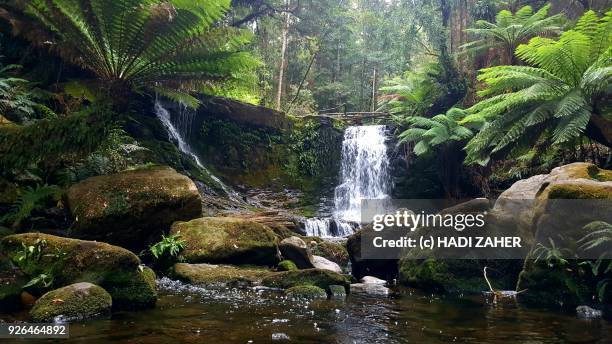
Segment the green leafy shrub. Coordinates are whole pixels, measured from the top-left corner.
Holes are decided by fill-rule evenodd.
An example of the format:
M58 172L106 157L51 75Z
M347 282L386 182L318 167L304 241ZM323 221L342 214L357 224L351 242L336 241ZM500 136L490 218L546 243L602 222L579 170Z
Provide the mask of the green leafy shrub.
M13 227L18 227L25 220L31 217L32 213L37 210L44 209L48 201L60 202L63 190L57 186L53 185L40 185L34 188L32 187L26 187L25 191L20 195L9 213L0 218L0 222L8 223Z

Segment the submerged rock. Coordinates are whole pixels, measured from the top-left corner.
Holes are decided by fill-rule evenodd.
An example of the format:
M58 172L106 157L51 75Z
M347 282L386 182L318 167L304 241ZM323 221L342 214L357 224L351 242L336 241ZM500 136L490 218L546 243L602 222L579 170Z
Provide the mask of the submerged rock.
M71 187L67 194L68 207L75 218L75 223L70 235L82 239L103 241L138 251L146 247L146 245L156 241L168 230L173 222L188 220L202 216L201 199L195 184L187 177L168 167L155 167L124 172L111 175L93 177L85 180Z
M307 244L300 238L296 236L292 236L284 239L278 245L282 257L295 263L296 266L300 269L307 269L315 267L312 262L312 255Z
M341 285L345 287L349 287L350 281L346 276L328 270L312 269L304 269L306 270L290 271L277 273L269 276L263 279L262 284L268 287L280 288L287 289L295 286L306 285L316 286L323 289L328 290L330 285Z
M61 317L66 320L70 321L81 320L98 317L104 317L110 315L112 304L112 299L110 294L102 288L91 283L85 282L81 282L64 287L48 292L38 299L30 312L30 317L33 322L44 323L53 322L56 317Z
M578 318L585 319L598 319L602 317L602 311L600 310L594 309L590 307L585 305L581 305L581 306L576 307L576 313Z
M136 308L152 306L156 303L157 297L155 286L155 276L152 270L141 267L139 258L131 252L123 248L99 242L72 239L37 233L29 233L8 236L0 241L0 248L19 268L30 279L37 277L41 274L47 274L53 276L53 286L59 287L78 282L90 282L101 286L110 293L114 301L114 307L121 308ZM34 247L35 251L41 253L29 259L19 259L24 247Z
M172 235L180 233L182 239L187 243L180 257L184 262L197 263L248 264L272 266L278 264L277 245L277 237L271 229L258 223L241 218L221 217L205 217L186 222L178 222L174 223L171 230Z
M347 295L345 286L341 285L330 285L329 287L330 297L338 299L342 299L346 298L346 294Z
M319 299L327 298L327 294L325 290L319 287L310 285L301 285L293 287L286 290L285 292L287 296L294 298Z
M337 264L323 257L317 256L312 256L312 265L317 269L327 270L342 274L343 272L340 266Z
M264 268L247 268L225 265L197 264L176 263L173 269L173 275L180 280L194 284L214 286L223 286L227 285L234 286L240 286L244 285L248 286L259 285L264 278L274 273Z

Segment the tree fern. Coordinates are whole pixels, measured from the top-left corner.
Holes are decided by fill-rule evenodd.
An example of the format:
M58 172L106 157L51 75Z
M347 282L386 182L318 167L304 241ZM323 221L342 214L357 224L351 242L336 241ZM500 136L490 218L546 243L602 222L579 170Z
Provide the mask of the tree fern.
M604 109L609 106L610 84L612 77L612 20L612 12L608 12L600 19L590 10L578 22L575 29L565 32L557 39L538 37L532 38L528 44L520 45L516 50L516 55L531 66L498 66L481 70L478 79L486 85L478 94L486 98L468 109L468 114L460 123L464 125L482 129L466 146L468 163L487 164L491 154L506 151L520 140L536 132L540 135L549 135L553 143L560 144L586 133L594 139L608 146L612 145L612 119L606 117ZM602 41L608 46L603 48Z
M32 38L39 45L49 45L64 58L94 73L102 82L109 94L120 102L132 91L152 90L193 106L199 102L192 95L197 92L211 92L225 84L235 86L233 82L253 70L258 62L241 48L250 41L249 32L214 25L230 7L230 0L193 1L189 0L31 0L24 9L52 33L52 42L46 42L44 37Z
M502 63L507 63L514 64L514 58L513 53L515 48L520 44L526 42L529 38L539 35L560 33L561 29L560 25L564 17L560 14L548 17L547 15L550 5L546 5L535 13L530 6L524 6L514 13L507 10L503 10L498 13L495 19L495 23L488 22L483 20L476 21L473 28L467 29L466 32L473 34L479 38L462 46L466 51L477 53L493 48L501 49L502 53Z

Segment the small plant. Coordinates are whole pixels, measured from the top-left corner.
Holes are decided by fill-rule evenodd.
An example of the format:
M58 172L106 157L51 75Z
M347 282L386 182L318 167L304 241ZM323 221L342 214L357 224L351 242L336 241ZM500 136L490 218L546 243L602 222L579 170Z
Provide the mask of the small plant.
M588 265L591 269L593 276L597 277L606 275L612 272L612 252L610 249L610 245L612 245L612 225L601 221L596 221L589 224L584 227L584 229L590 232L577 242L582 245L579 247L585 251L598 250L604 251L599 256L597 260L591 260L581 263L581 265ZM599 280L596 286L597 291L597 295L600 301L604 301L605 295L607 288L612 281L612 278L608 277Z
M54 262L59 262L65 257L67 253L62 251L57 247L53 253L44 253L48 244L45 239L37 239L32 246L22 243L22 249L18 251L15 257L16 263L22 267L29 266L33 263L39 263L42 258L45 257L49 258ZM53 283L55 278L53 272L56 264L44 264L44 271L38 274L22 287L24 289L30 287L39 286L43 288L49 288Z
M58 186L52 185L46 185L42 186L38 186L35 188L27 187L25 192L21 194L13 206L12 211L0 218L0 222L9 223L13 228L18 227L25 220L31 217L32 213L36 210L39 210L44 208L48 200L51 199L59 204L62 192L62 191Z
M567 265L568 261L564 257L571 253L570 249L557 247L553 239L549 238L550 247L545 246L541 243L538 243L532 252L532 257L535 257L534 262L535 264L542 260L551 268L557 266L561 267Z
M168 236L162 235L162 240L150 247L150 251L153 256L158 260L163 258L164 256L169 257L177 257L181 251L185 248L186 242L181 239L180 233L179 233Z
M39 285L43 287L44 288L48 288L52 285L54 280L53 276L46 274L41 274L36 277L32 279L21 288L25 289L29 287L39 286Z

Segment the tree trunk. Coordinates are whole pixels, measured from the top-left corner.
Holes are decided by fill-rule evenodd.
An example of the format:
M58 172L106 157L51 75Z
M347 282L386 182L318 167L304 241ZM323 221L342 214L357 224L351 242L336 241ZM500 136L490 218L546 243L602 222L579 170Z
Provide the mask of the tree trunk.
M377 88L376 90L377 84L377 71L375 66L373 73L372 89L372 93L371 112L372 112L376 111L377 101Z
M288 11L284 15L284 24L282 34L282 38L281 57L279 67L278 85L276 99L276 110L279 111L281 110L281 103L283 91L284 83L284 75L286 64L286 58L288 38L289 22L290 15ZM287 10L289 6L289 0L286 0L285 3Z

